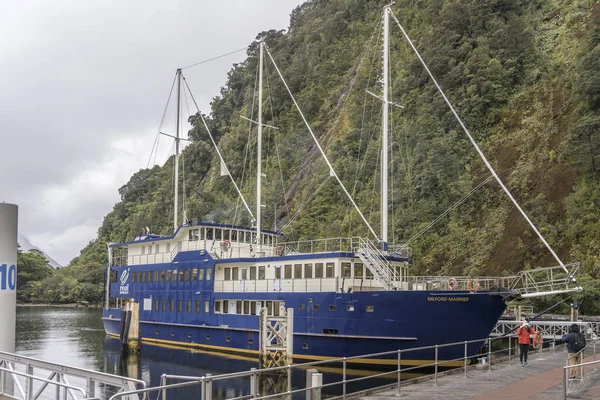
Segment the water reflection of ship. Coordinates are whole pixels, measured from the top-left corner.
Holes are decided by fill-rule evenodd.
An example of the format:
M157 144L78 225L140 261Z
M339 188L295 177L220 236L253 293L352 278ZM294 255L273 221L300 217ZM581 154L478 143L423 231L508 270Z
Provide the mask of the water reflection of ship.
M258 368L258 360L254 358L199 350L187 350L173 346L143 344L140 354L131 358L121 355L119 340L106 336L103 347L104 371L144 380L148 386L159 386L162 374L199 377L209 374L215 375L243 371L248 371L252 368ZM315 368L323 374L323 384L342 381L342 369L333 363L314 367L294 368L292 375L292 387L296 389L305 387L307 368ZM214 382L213 387L213 399L222 399L247 395L250 387L249 379L240 378ZM389 375L374 378L348 384L348 391L362 390L391 383L398 376L392 371ZM288 386L286 373L281 375L272 375L261 380L261 392L285 392ZM197 385L168 393L168 399L201 398L200 386ZM347 368L347 379L370 376L380 374L381 370L375 371ZM327 395L342 394L341 384L326 388ZM409 379L423 374L402 373L403 379ZM158 394L154 393L151 397L153 398Z

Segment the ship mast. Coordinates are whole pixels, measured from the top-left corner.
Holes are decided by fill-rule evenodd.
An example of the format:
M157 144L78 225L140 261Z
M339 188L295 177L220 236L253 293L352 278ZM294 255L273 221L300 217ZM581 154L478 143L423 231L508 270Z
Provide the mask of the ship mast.
M176 126L175 149L175 156L174 163L175 161L174 180L174 231L176 231L178 227L178 198L179 176L179 153L180 139L179 135L180 127L180 116L181 84L181 69L177 69L177 79L178 83L177 90L177 109Z
M256 191L257 189L256 198L256 227L257 249L257 254L261 254L262 250L261 225L261 192L262 170L261 166L262 150L262 92L263 70L263 59L264 43L261 39L259 46L259 77L258 110L258 123L257 146L257 184Z
M387 247L388 239L388 177L389 176L388 167L389 160L388 137L389 112L388 93L389 59L389 17L390 7L389 5L384 8L384 15L383 22L384 26L383 33L383 88L382 99L383 103L382 122L382 135L381 178L381 235L382 247L385 251Z

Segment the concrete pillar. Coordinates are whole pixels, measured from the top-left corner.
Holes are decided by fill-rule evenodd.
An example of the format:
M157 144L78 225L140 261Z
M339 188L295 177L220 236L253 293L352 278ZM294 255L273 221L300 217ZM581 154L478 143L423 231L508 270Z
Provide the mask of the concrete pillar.
M18 206L13 204L4 203L0 203L0 322L0 351L15 353L16 304L17 260Z

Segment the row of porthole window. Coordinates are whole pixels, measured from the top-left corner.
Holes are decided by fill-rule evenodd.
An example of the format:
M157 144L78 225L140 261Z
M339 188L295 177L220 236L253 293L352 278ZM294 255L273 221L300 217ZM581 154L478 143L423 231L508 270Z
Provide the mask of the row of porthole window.
M212 280L213 270L209 268L206 269L202 268L192 268L194 269L178 270L176 269L172 270L138 271L132 272L132 282L154 282L199 281L205 280L209 281Z
M354 305L348 305L347 304L346 309L348 312L352 312L356 310L355 309ZM374 312L374 306L366 306L365 309L366 312ZM335 312L338 308L334 305L330 305L329 307L329 311ZM313 310L318 311L320 310L320 305L316 304L313 305ZM306 309L306 305L304 304L300 304L299 306L299 310L304 310Z
M248 338L248 344L253 344L254 342L252 338ZM211 340L211 339L210 335L206 335L205 338L207 341ZM231 339L228 335L226 338L226 342L230 342L231 340ZM187 334L188 339L190 339L192 338L192 334L190 333ZM175 337L175 332L171 331L173 332L170 333L171 337ZM159 330L156 330L154 334L159 335Z

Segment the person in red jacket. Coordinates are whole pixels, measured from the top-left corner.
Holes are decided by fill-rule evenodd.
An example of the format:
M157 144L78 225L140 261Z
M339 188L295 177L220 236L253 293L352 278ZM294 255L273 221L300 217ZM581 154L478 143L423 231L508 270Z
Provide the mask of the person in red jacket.
M518 341L520 350L520 358L521 366L527 366L528 354L529 347L531 343L531 336L536 334L535 330L529 326L527 322L523 322L519 328L517 329L516 333L518 337Z

